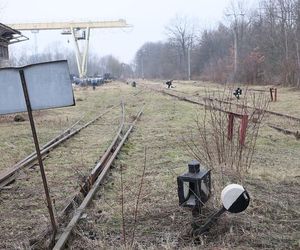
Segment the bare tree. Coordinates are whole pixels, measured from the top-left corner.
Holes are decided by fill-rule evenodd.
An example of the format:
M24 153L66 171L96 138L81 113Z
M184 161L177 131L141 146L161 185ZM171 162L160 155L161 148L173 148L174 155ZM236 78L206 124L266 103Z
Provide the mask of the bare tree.
M216 29L206 30L197 38L196 25L188 17L176 16L166 28L168 40L164 42L144 44L138 51L135 58L136 70L137 75L149 78L179 78L189 79L188 52L192 52L190 57L192 62L190 69L194 79L210 80L224 83L230 80L252 84L273 83L300 87L300 50L299 46L300 32L300 0L259 0L259 5L249 12L245 5L246 1L234 1L225 11L229 23L220 23ZM192 45L193 49L189 50Z
M166 31L170 44L171 44L177 48L179 53L179 61L181 68L182 66L182 72L187 76L185 77L189 78L188 71L188 66L190 62L188 56L194 40L195 40L196 36L195 25L188 17L184 16L179 16L177 15L171 22L169 26L166 27Z

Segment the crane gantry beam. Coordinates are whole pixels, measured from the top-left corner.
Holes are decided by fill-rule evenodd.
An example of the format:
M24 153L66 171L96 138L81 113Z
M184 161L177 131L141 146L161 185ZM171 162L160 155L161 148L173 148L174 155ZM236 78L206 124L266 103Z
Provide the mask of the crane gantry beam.
M95 22L91 21L87 22L62 22L40 23L29 23L11 24L7 24L12 28L18 30L58 30L62 29L79 28L102 28L125 28L130 27L132 26L128 25L124 19L120 19L116 21L99 21Z
M89 44L90 29L113 28L124 28L133 27L130 25L128 25L124 19L120 19L115 21L105 21L73 22L62 22L40 23L29 23L9 24L10 27L16 30L30 31L49 30L63 30L62 34L67 35L72 35L74 41L76 54L76 59L77 63L78 71L80 78L83 78L87 76L87 64ZM85 40L85 47L81 53L79 49L78 40ZM84 30L83 36L78 35L79 30Z

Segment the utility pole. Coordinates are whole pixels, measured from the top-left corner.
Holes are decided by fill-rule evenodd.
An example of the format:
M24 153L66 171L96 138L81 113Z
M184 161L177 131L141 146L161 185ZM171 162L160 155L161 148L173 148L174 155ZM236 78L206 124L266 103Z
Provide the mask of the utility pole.
M144 60L142 55L141 69L142 71L142 79L144 79Z
M238 17L241 16L242 16L242 22L243 24L243 19L245 15L244 13L238 13L240 14L232 13L226 13L228 14L224 14L229 17L232 16L234 17L234 25L233 29L234 35L234 72L233 79L236 80L238 71L239 57L239 46L240 48L239 40L238 23Z
M145 49L142 49L141 54L141 71L142 79L144 79L144 61Z
M188 74L188 80L191 80L191 51L193 42L193 38L191 37L190 36L189 40L187 52L187 58Z
M191 80L191 68L190 65L191 67L190 62L190 47L188 47L188 80Z

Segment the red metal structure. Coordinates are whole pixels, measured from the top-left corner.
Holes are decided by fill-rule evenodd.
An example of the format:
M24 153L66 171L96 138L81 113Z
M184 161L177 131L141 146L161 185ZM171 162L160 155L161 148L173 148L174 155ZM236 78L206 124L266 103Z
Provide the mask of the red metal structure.
M227 137L229 141L232 141L233 137L234 121L234 119L235 117L241 119L240 125L239 138L240 145L244 146L246 137L246 132L248 124L248 115L245 114L243 115L237 113L229 112L228 115L228 135Z
M270 88L270 95L272 103L273 101L276 102L277 100L277 88Z

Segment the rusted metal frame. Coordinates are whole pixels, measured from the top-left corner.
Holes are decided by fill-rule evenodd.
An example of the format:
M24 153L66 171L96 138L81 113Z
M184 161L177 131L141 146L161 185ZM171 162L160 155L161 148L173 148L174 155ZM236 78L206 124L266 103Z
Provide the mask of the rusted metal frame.
M81 127L70 133L66 135L57 141L53 143L47 147L41 150L41 154L44 155L48 153L53 149L71 137L78 133L83 129L87 127L98 120L99 119L104 115L108 113L112 109L118 106L119 105L114 105L114 106L110 108L103 113L102 113L98 116L92 120ZM18 163L11 168L1 173L0 174L0 184L2 183L14 174L19 170L24 167L35 162L37 159L37 157L35 153L33 156L27 159L22 160L22 164ZM3 186L2 184L1 187Z
M40 169L42 179L44 188L44 190L47 202L47 206L51 222L53 235L55 236L57 229L56 219L55 218L51 199L46 176L44 168L42 156L40 150L39 143L37 135L33 117L30 99L29 96L25 78L24 72L23 70L19 70L21 81L25 99L28 115L32 132L34 142L36 150L37 157Z
M270 96L272 103L273 101L276 102L277 100L277 88L270 88ZM274 96L273 94L274 92Z
M248 115L243 115L242 120L241 118L240 128L239 141L241 146L244 146L245 145L246 137L246 132L248 125Z
M247 108L255 110L255 111L269 113L269 114L281 117L289 118L289 119L297 121L300 121L300 118L293 116L280 113L268 110L255 108L247 105L243 105L226 101L217 99L218 98L212 99L214 98L206 98L214 101L222 102L222 103L234 105L241 108ZM191 102L191 100L185 98L181 98L181 99L186 100ZM171 95L178 98L178 96L169 94ZM200 103L199 104L203 106L205 104ZM194 101L193 101L193 103L198 103Z
M273 90L274 89L270 88L270 98L273 103L274 98L273 97Z
M236 117L241 118L243 117L243 114L236 113L228 111L215 107L211 107L211 106L204 103L203 103L189 99L185 97L181 97L167 92L165 91L159 91L167 95L178 98L179 99L185 101L202 106L206 107L207 108L211 108L217 111L220 111L229 115L232 114L234 114ZM211 101L213 101L213 99L209 98L205 98Z
M244 114L241 114L228 111L215 107L210 107L212 106L203 103L191 100L185 97L181 97L167 92L165 91L160 91L163 93L179 99L185 101L195 104L201 105L201 106L213 108L214 110L223 112L227 114L228 114L229 119L228 120L228 140L231 141L233 137L233 129L234 117L240 118L241 120L239 136L239 139L240 145L244 146L246 138L246 132L248 124L248 115ZM208 100L212 101L215 100L211 98L207 98ZM228 102L228 104L234 104L229 102ZM215 99L218 101L222 102L222 101ZM248 106L244 106L242 107L246 107Z
M205 98L212 101L216 101L227 104L236 105L237 107L246 108L252 109L259 112L263 112L268 113L275 116L284 117L293 120L300 122L300 118L293 116L288 115L268 110L255 108L247 105L243 105L230 102L222 100L210 98ZM244 146L246 132L246 128L249 121L249 117L245 117L243 118L244 115L240 115L240 117L243 121L241 122L240 135L240 144ZM151 88L149 89L155 90L162 93L179 99L185 101L195 104L201 105L202 106L207 107L207 105L206 104L191 100L185 97L181 97L162 90L159 90ZM231 112L225 111L214 107L215 111L216 110L222 111L226 113L230 116ZM277 100L277 88L275 88L274 95L275 93L274 100L278 101ZM297 139L299 136L299 132L298 131L293 133ZM232 139L232 137L229 132L228 133L228 137ZM230 130L231 130L231 126L229 124L230 128L228 126L228 131Z
M143 107L137 115L136 118L125 134L118 146L109 160L105 165L99 176L91 189L79 207L76 211L73 217L57 242L54 247L53 250L58 250L63 249L66 243L70 236L73 229L77 223L81 216L83 212L86 208L92 199L98 188L100 184L103 180L107 173L112 163L126 140L128 136L132 130L135 124L141 115L143 111Z
M240 128L239 135L239 139L240 145L244 146L246 138L246 132L248 124L248 115L246 114L242 115L234 113L230 113L228 116L228 133L227 137L229 141L232 141L233 137L234 122L234 118L236 117L241 118Z
M243 105L226 101L217 99L218 98L206 98L212 100L213 100L227 104L236 105L237 107L253 109L256 111L261 112L269 113L269 114L281 117L284 117L292 120L299 121L300 121L300 118L298 117L293 116L276 112L268 110L255 108L247 105ZM176 95L172 94L162 90L158 90L153 88L149 88L148 86L149 89L164 93L165 94L175 97L181 100L196 104L198 104L202 106L206 106L204 105L206 104L195 101L189 99L185 97L180 97ZM226 111L225 111L226 113L228 112ZM218 110L217 108L216 110ZM219 111L221 111L220 109Z
M222 102L226 104L232 104L238 106L236 107L247 108L252 109L256 111L261 112L269 113L269 114L281 117L284 117L292 120L299 121L300 121L300 118L293 116L272 111L268 110L255 108L247 105L243 105L230 102L216 99L211 99L219 102Z
M227 139L230 141L232 141L233 136L234 122L234 114L229 114L228 117L228 130Z

